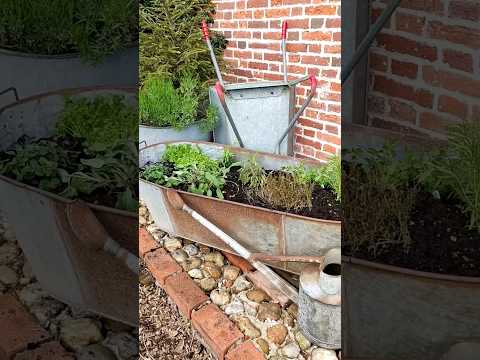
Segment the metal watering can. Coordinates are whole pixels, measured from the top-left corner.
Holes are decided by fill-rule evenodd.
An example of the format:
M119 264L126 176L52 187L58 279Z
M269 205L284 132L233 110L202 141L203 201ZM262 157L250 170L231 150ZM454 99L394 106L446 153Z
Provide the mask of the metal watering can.
M319 265L310 265L303 270L300 277L299 302L298 300L299 312L298 320L300 328L305 336L314 344L321 347L331 349L337 349L341 348L341 251L338 247L328 251Z

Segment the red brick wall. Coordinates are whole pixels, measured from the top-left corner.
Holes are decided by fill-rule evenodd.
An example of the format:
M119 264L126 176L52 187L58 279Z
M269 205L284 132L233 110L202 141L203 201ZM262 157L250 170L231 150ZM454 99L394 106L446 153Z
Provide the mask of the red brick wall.
M340 146L340 73L341 32L340 15L340 1L326 0L213 0L218 5L214 28L224 34L230 42L224 56L229 68L224 80L232 83L259 80L283 80L283 71L281 45L281 20L287 20L289 25L288 40L288 69L291 79L310 74L317 75L319 89L323 88L312 101L295 129L296 136L295 151L297 156L323 160L333 153L339 152ZM309 86L308 81L297 87L297 107L304 102Z
M370 52L370 73L368 117L371 123L389 127L398 125L441 137L448 125L464 121L480 120L480 2L476 0L404 0L386 27L379 35ZM374 21L387 1L374 0L372 4L372 21Z

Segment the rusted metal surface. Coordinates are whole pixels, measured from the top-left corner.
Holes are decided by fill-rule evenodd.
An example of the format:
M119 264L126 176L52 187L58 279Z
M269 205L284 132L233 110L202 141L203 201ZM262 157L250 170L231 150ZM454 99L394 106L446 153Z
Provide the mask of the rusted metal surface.
M343 257L342 262L343 286L343 301L342 312L344 327L344 343L342 347L345 356L356 357L376 357L394 360L407 359L416 359L437 360L453 345L459 342L480 339L480 278L453 276L422 272L360 260L353 258Z
M55 297L62 301L105 316L134 325L138 324L138 278L119 260L101 250L93 249L77 238L67 217L67 208L72 201L21 183L0 175L0 210L15 233L17 239L32 267L34 273L44 288ZM7 147L19 137L24 134L35 137L51 135L48 130L53 128L55 117L61 109L64 95L92 96L108 93L121 93L135 98L136 88L112 88L100 87L96 88L73 89L55 92L21 100L0 110L0 123L7 124L3 133L2 146ZM136 254L138 250L138 214L89 204L89 206L112 238L116 240L121 246ZM7 137L11 143L5 144Z
M245 247L254 252L259 252L274 255L298 255L323 256L330 248L340 247L340 235L341 223L337 221L320 220L233 202L179 191L186 204L200 213L229 235L237 240ZM167 188L140 179L140 196L146 203L156 224L163 230L174 236L178 236L229 252L236 253L209 231L195 221L187 214L172 207L166 199ZM203 151L213 158L220 159L226 146L218 144L199 142L166 142L144 148L140 153L140 167L149 162L156 162L160 160L167 144L189 143L198 145ZM267 169L279 169L285 165L296 165L299 161L292 158L264 153L260 153L238 148L228 147L236 156L240 160L246 159L255 154L258 162ZM299 273L306 263L268 262L274 266L292 272ZM318 162L304 161L306 166L319 166Z

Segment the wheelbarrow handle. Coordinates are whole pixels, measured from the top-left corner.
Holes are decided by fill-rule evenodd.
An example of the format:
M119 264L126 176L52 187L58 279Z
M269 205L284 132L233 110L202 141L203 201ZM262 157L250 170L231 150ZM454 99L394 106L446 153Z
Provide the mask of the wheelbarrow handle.
M310 84L311 88L306 100L305 101L298 112L294 115L289 124L287 128L279 139L276 146L276 152L280 154L280 148L281 144L290 131L296 123L309 104L312 99L316 94L317 88L318 83L316 78L313 74L309 76Z
M282 55L283 59L284 75L284 82L287 83L288 81L288 64L286 43L288 26L288 23L285 19L282 24Z
M215 84L215 90L219 98L220 102L229 122L229 123L233 130L240 147L244 148L244 144L239 133L232 116L226 104L225 97L225 95L223 87L219 81Z
M286 40L287 37L288 23L285 19L282 24L282 39L285 40Z
M209 35L208 24L207 26L206 20L202 20L202 30L203 36L205 40L209 39Z

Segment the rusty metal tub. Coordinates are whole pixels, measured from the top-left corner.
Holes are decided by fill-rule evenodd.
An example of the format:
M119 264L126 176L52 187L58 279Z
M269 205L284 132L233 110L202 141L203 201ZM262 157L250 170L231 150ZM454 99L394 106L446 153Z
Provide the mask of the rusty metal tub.
M194 194L180 191L183 198L188 205L203 215L251 251L277 255L304 255L321 256L329 250L340 246L341 232L341 222L315 219L214 198ZM236 253L212 233L205 229L188 215L172 207L166 198L166 188L141 179L140 184L140 197L146 204L157 225L163 230L173 236L178 236L232 253ZM140 151L140 167L149 162L156 162L160 160L167 145L185 143L198 145L210 157L220 159L226 147L240 160L245 159L255 154L258 162L264 167L270 169L278 169L285 165L293 165L300 162L290 157L279 156L211 143L201 142L165 142L146 147ZM271 262L273 266L294 273L299 273L306 264ZM306 166L319 166L318 162L304 161Z
M74 202L51 193L43 191L0 175L0 211L13 231L37 278L41 284L51 295L64 302L133 325L138 325L138 277L132 273L119 261L106 253L87 248L76 237L67 215L67 209ZM57 116L62 107L64 95L91 97L102 94L121 94L131 101L135 101L136 88L117 88L95 87L54 92L24 99L0 109L0 137L2 150L23 134L42 137L50 135ZM138 222L137 214L106 207L89 204L91 209L112 237L120 243L123 247L136 254L138 250Z

